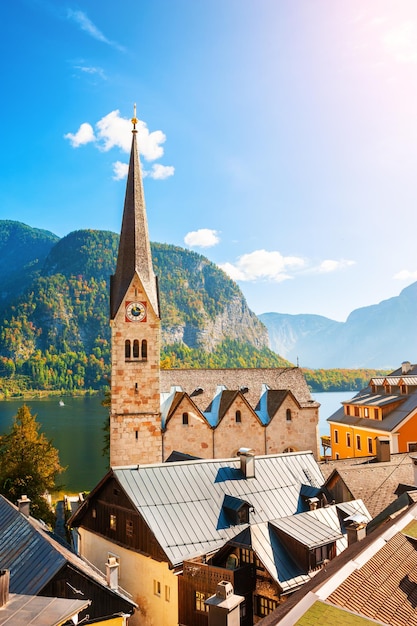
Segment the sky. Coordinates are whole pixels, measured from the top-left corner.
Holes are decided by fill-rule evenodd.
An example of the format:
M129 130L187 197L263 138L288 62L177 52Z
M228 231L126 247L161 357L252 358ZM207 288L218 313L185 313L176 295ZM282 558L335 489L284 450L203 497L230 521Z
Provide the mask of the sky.
M254 313L316 314L344 322L351 311L398 295L401 290L417 280L416 229L417 171L417 1L411 0L84 0L17 0L2 3L0 25L1 83L0 219L17 221L64 236L81 228L120 231L135 103L150 236L152 241L177 245L205 255L237 281Z

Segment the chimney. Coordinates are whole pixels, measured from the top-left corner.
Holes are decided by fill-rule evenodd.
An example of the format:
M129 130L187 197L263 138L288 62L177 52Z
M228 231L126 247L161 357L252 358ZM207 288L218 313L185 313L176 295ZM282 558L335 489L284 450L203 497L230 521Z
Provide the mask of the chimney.
M115 557L109 557L106 563L106 578L108 586L113 590L117 590L119 585L118 584L118 573L119 565Z
M402 374L407 374L411 369L411 363L408 361L403 361L401 365Z
M240 626L240 604L244 601L244 597L236 594L231 583L227 581L222 581L217 584L216 594L208 598L205 603L208 607L208 626Z
M31 500L26 496L28 495L22 495L18 502L17 501L19 512L28 517L30 516L30 506Z
M10 571L6 569L2 569L0 572L0 608L6 605L8 601L9 597L9 591Z
M255 455L252 449L248 448L240 448L238 452L238 456L240 457L240 468L246 479L255 477Z
M363 539L366 535L366 529L368 520L365 516L358 512L344 519L346 531L347 531L348 545L349 546Z
M390 440L383 437L376 437L376 458L377 462L390 462Z
M319 498L315 497L312 497L307 499L307 502L309 506L309 510L315 510L318 508L319 502Z

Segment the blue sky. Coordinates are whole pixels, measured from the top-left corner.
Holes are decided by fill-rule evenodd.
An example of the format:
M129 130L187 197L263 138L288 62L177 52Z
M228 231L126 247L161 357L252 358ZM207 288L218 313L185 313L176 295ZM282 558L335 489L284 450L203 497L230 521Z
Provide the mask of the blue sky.
M2 4L0 26L2 143L0 170L0 219L14 219L61 236L82 228L120 231L133 106L136 102L150 240L178 245L202 253L236 279L254 312L313 313L344 321L351 311L397 295L417 278L416 232L417 170L417 2L411 0L158 0L89 1L15 0Z

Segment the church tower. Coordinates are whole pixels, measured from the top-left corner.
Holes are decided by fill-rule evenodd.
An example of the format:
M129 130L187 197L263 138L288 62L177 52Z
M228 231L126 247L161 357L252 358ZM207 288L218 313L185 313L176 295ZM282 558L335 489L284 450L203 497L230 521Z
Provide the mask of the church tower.
M137 147L136 106L133 119L132 142L122 224L116 269L110 283L110 320L112 339L111 378L110 445L110 466L153 463L162 461L160 413L160 319L157 281L153 270L139 157Z

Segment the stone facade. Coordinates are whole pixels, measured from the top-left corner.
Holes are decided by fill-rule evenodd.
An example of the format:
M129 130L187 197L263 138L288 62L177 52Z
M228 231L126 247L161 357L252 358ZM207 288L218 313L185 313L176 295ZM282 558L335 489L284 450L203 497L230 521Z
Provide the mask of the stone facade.
M129 288L125 299L111 324L112 330L112 369L110 430L111 434L110 451L110 465L126 465L159 461L162 457L162 448L160 414L159 358L160 348L160 319L156 316L138 277L135 276ZM126 315L126 308L129 302L143 302L146 308L146 317L141 321L129 321Z

